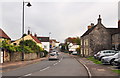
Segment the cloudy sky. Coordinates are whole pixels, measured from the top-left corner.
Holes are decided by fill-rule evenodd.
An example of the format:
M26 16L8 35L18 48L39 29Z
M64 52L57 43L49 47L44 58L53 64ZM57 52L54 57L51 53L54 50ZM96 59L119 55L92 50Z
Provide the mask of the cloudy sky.
M118 14L118 0L25 0L31 2L32 6L31 7L27 7L25 4L25 30L26 34L29 27L33 34L36 33L37 33L38 36L49 36L49 32L51 32L51 38L54 38L61 42L63 42L65 38L70 37L74 37L79 36L79 37L87 30L87 26L91 24L92 23L96 24L99 14L101 15L102 21L105 27L112 27L117 28ZM12 40L15 40L21 37L22 35L22 2L23 0L5 0L0 2L0 25L3 30L10 36Z

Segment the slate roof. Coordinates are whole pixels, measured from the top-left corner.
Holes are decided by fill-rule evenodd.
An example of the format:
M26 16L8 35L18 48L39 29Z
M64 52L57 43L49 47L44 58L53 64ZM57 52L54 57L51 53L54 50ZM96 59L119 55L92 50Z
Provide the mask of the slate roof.
M86 31L81 37L88 35L97 25L94 26Z
M11 39L0 27L0 38L10 39L11 41Z
M39 41L40 40L42 42L49 42L49 37L37 37Z
M108 32L112 35L115 34L120 33L120 19L118 22L118 28L106 28ZM94 26L86 31L81 37L83 37L89 34L98 24ZM101 20L99 16L98 22L100 20ZM100 23L101 25L103 24L101 23Z

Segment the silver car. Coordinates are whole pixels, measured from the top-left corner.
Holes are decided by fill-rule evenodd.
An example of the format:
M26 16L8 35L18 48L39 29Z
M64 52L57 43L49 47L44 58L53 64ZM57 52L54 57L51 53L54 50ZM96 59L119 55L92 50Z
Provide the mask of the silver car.
M114 55L110 56L106 56L101 59L101 62L104 64L113 64L114 60L120 56L120 51Z
M103 59L101 58L105 56L110 56L115 54L118 53L114 50L102 50L104 51L100 51L96 54L93 56L99 60Z
M120 67L120 56L114 60L113 65Z
M58 54L56 53L50 53L49 56L49 58L47 59L52 60L58 60L59 58L58 59Z

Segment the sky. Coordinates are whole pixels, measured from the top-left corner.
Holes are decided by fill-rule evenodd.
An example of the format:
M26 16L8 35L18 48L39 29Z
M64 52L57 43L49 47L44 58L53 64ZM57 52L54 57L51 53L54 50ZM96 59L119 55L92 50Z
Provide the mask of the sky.
M50 37L55 39L58 41L62 42L68 37L79 37L87 30L87 26L91 24L92 23L97 24L97 20L100 13L101 16L103 25L106 27L113 28L117 28L117 23L120 16L118 16L118 1L120 0L25 0L23 1L28 2L29 2L33 5L31 7L27 7L26 5L27 3L23 6L25 6L25 33L27 33L27 30L30 29L33 35L35 33L39 36L49 36L49 32L51 32ZM13 40L19 39L22 35L22 2L23 0L3 0L3 1L1 0L0 5L0 25L3 30L7 33L9 37Z

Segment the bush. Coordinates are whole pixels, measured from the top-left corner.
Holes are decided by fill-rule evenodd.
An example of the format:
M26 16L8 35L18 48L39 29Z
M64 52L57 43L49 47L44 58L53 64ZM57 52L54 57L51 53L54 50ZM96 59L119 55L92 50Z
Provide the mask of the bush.
M16 50L19 52L29 53L33 53L34 51L28 46L23 46L25 47L21 46L17 46L19 47L16 47Z
M36 52L41 52L42 50L42 48L37 45L34 41L30 40L24 40L26 41L21 41L19 45L21 46L25 46L23 47L27 50L25 51Z

